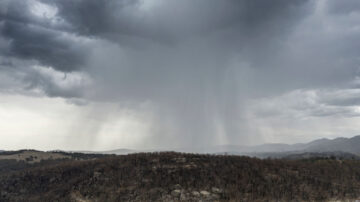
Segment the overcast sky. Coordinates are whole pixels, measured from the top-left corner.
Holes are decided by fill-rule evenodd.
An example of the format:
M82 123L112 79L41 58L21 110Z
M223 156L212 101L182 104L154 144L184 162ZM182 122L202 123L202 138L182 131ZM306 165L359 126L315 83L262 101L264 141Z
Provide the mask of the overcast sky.
M48 150L55 149L78 150L106 150L120 148L140 149L149 148L171 148L229 144L236 145L249 145L276 142L290 143L305 142L319 138L350 137L360 134L360 0L354 0L135 0L0 0L0 149L30 148Z

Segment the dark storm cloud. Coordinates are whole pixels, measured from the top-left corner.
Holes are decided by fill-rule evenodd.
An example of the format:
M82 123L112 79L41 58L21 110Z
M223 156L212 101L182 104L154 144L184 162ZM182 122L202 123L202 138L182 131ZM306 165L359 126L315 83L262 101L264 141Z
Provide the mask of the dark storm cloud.
M26 85L27 90L28 89L39 89L45 93L48 97L53 97L74 98L80 98L82 97L84 92L82 86L75 86L65 87L61 86L58 82L54 81L54 78L53 78L48 75L41 74L41 73L36 71L32 71L27 74L22 80ZM64 82L66 79L66 77L63 77Z
M1 61L0 64L1 67L13 67L14 66L12 62L8 60L3 60L5 61Z
M116 1L100 0L102 1L94 0L55 0L55 1L44 0L42 1L54 6L58 9L58 16L68 22L77 33L90 36L105 36L115 34L133 35L140 34L143 28L139 22L135 22L136 19L133 19L136 14L129 13L132 11L136 11L133 7L139 4L139 0L124 0ZM134 9L128 11L129 7Z
M37 69L27 72L28 76L21 79L31 88L40 88L49 96L56 97L77 98L82 97L87 100L126 103L131 103L128 107L148 101L153 108L153 134L149 141L167 143L173 140L179 144L206 144L216 142L218 137L214 133L222 134L222 138L232 141L249 141L258 137L249 135L252 122L246 119L246 103L247 99L275 96L301 88L312 89L339 86L353 79L359 72L359 36L356 1L274 0L270 1L260 0L128 0L40 0L46 5L57 10L52 18L44 18L34 15L31 10L32 4L37 0L27 1L9 1L7 12L1 11L1 33L4 41L3 55L10 56L16 60L24 60L38 63L55 69L51 74L80 72L89 75L94 84L87 88L82 85L73 86L68 78L61 79L52 77ZM314 105L307 103L297 109L307 116L327 117L336 114L352 115L353 107L358 104L358 93L340 100L319 93L319 98ZM268 117L279 112L269 112Z
M1 35L10 41L9 49L2 52L3 55L22 59L35 60L45 66L50 66L57 70L67 72L77 70L84 64L84 61L87 50L83 47L75 45L73 40L69 39L61 33L41 27L35 25L15 22L6 21L1 28Z
M213 0L209 1L185 1L181 2L175 1L162 2L163 5L155 7L155 11L142 11L145 1L131 1L127 0L115 1L79 0L74 1L66 0L53 1L41 0L48 5L54 6L57 10L56 22L51 23L30 13L31 1L10 1L2 0L2 4L7 10L0 12L0 18L3 25L1 32L3 36L10 40L10 46L6 54L26 59L34 59L46 66L51 66L60 71L69 71L79 69L85 60L86 50L76 46L76 41L63 38L64 31L91 37L98 37L125 43L133 42L134 47L145 41L137 41L136 38L143 38L163 43L172 42L191 37L209 35L213 32L228 30L221 37L227 37L220 41L235 46L243 46L254 38L254 33L259 41L254 41L254 46L259 45L271 37L284 32L295 19L303 12L301 6L307 1L301 0L291 1L277 0L269 2L256 0L230 1L221 2Z
M24 22L31 22L35 21L35 20L29 11L29 6L28 1L12 0L14 1L2 0L0 2L1 9L0 10L0 19L1 21L8 20Z
M71 103L73 99L81 99L84 95L85 91L85 87L90 80L89 80L85 74L78 72L74 72L68 73L60 72L52 68L45 68L42 66L34 65L32 62L15 59L14 58L8 59L6 57L0 56L0 69L1 75L5 75L6 79L10 82L8 86L3 80L0 84L0 92L7 92L23 94L36 95L40 93L49 97L62 97L70 100Z
M328 3L328 7L329 11L335 14L342 14L348 15L354 12L360 12L360 2L357 0L345 0L341 1L333 0L329 0Z
M68 33L62 31L59 27L54 26L30 13L30 1L21 1L15 0L13 1L3 1L2 4L5 9L0 12L0 37L4 40L8 41L6 49L0 49L0 54L7 57L12 57L16 59L34 60L42 65L50 67L60 71L68 72L80 69L85 63L85 58L88 51L82 43L81 43Z
M241 54L248 62L259 63L264 63L272 57L268 52L280 45L281 41L301 17L308 14L305 0L288 1L284 0L266 1L255 0L207 1L200 0L196 1L149 1L127 0L115 1L105 0L101 1L95 0L40 0L47 5L51 6L58 11L53 19L45 19L34 15L31 11L31 7L36 1L22 1L18 0L10 1L2 0L5 9L1 10L1 36L9 41L8 46L1 54L19 59L34 60L45 66L51 67L59 71L69 72L82 69L86 72L89 51L100 47L90 45L86 46L77 39L76 34L89 39L103 39L120 43L122 49L129 50L126 45L149 49L147 53L133 52L127 57L135 59L136 66L127 72L118 72L122 68L115 68L115 75L125 73L129 74L129 83L123 82L122 86L131 86L140 93L152 92L165 81L158 78L160 73L162 78L171 77L179 73L186 77L190 74L201 74L210 75L209 79L214 79L213 74L227 68L221 63L231 58L235 54ZM187 60L185 50L178 52L172 49L169 55L167 48L156 48L158 44L180 44L189 41L208 43L208 47L200 47L189 42L189 47L193 46L200 51L199 58L191 56L189 63L179 60ZM140 81L132 84L131 74L147 76ZM204 65L202 60L213 60L216 64ZM120 60L116 66L128 66ZM173 58L178 64L174 64L165 57ZM100 63L97 71L102 72ZM143 87L156 87L149 90ZM197 81L188 81L196 85Z
M339 91L329 95L326 95L322 96L322 99L323 103L333 106L348 107L355 106L359 106L360 104L360 89L349 89L345 90Z
M173 42L188 37L194 37L194 35L208 35L212 33L226 29L230 29L233 33L229 33L234 40L257 33L267 35L271 35L275 33L281 33L288 28L292 20L296 20L304 11L302 7L307 1L303 0L286 1L284 0L264 1L256 0L242 0L218 1L214 0L206 1L191 1L187 0L183 1L162 1L159 5L154 1L124 0L118 1L78 0L74 1L70 0L58 0L54 1L42 0L58 8L58 16L70 24L77 33L84 35L102 37L112 40L119 40L124 43L130 37L135 37L146 38L160 42ZM146 11L146 6L150 6L152 10ZM156 5L147 5L152 3ZM263 31L267 33L260 33Z

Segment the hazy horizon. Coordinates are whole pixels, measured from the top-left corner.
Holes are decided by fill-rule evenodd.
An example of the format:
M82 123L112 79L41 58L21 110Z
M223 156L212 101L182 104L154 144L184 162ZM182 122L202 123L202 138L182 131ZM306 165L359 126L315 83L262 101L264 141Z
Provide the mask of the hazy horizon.
M32 149L47 150L92 150L178 148L206 147L216 145L257 145L265 143L305 143L321 138L352 137L360 133L360 0L274 0L270 1L254 0L118 0L114 1L94 0L0 0L0 150Z
M285 143L287 142L266 142L258 144L218 144L198 146L186 147L165 147L167 146L161 147L156 147L130 148L120 147L108 148L101 150L94 150L88 149L90 150L82 149L84 150L78 149L68 149L54 148L48 149L34 148L28 147L30 148L23 147L5 149L7 148L0 148L0 150L6 151L27 150L51 151L77 152L105 152L119 150L124 150L144 152L149 151L149 152L164 151L173 151L188 152L201 151L201 149L208 151L208 150L212 148L231 147L254 147L268 145L272 145L283 144L292 146L293 145L302 144L306 144L319 140L334 140L340 138L346 138L351 139L351 138L360 136L360 135L354 135L347 137L341 136L330 138L323 137L325 138L323 138L313 139L309 141L301 142Z

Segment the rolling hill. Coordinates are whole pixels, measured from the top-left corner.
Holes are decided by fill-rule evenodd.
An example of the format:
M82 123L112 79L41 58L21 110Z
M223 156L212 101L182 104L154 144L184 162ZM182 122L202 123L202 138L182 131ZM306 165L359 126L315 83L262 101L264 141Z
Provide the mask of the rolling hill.
M60 161L55 164L45 164L16 171L5 171L0 173L0 201L80 201L85 202L110 201L338 201L355 200L360 198L360 160L338 160L326 157L322 158L298 160L262 159L237 156L188 154L169 152L163 153L146 153L115 156L85 160L73 160Z

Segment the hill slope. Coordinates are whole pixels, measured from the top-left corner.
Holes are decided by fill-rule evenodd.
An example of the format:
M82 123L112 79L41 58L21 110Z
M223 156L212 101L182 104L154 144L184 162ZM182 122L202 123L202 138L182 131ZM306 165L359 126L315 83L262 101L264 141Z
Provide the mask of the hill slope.
M324 139L320 141L308 143L306 150L308 151L325 152L334 151L338 151L347 152L355 154L360 154L360 136L354 136L356 137L348 138L337 138L333 140Z
M352 160L334 160L327 158L322 158L302 160L262 160L248 157L230 156L199 155L175 153L151 153L135 154L82 161L68 161L55 165L45 166L23 170L17 172L5 173L0 173L0 201L169 201L173 200L200 201L266 201L308 201L312 200L323 201L333 199L357 199L360 195L360 161Z

